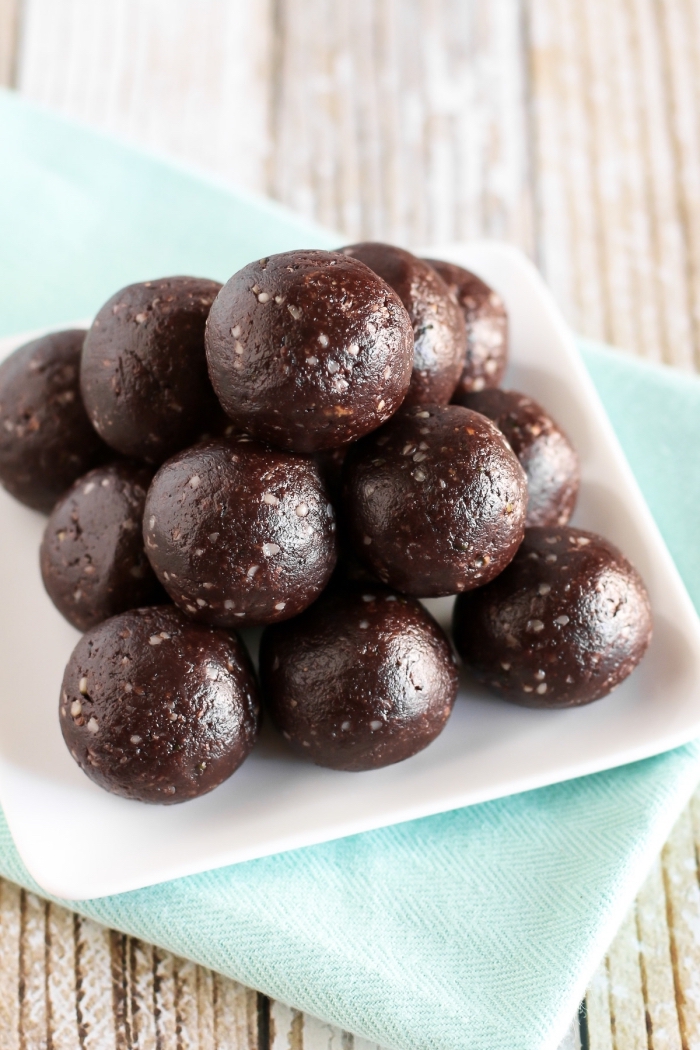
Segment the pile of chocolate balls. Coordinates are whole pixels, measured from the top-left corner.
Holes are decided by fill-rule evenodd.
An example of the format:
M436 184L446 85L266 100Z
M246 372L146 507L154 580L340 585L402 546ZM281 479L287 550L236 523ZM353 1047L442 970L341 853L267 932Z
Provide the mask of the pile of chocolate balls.
M49 515L41 548L41 570L48 596L67 620L84 633L66 666L58 718L68 749L86 774L108 791L146 802L177 803L210 791L231 775L255 747L263 710L292 750L320 765L347 771L369 770L408 759L441 733L457 698L458 672L451 642L418 599L455 594L453 645L472 676L499 697L519 704L555 708L586 704L607 694L633 670L649 645L652 618L644 583L618 549L598 535L568 526L580 486L577 456L563 431L542 406L523 394L499 389L507 358L507 316L500 297L472 273L446 262L422 259L391 245L364 242L335 252L299 249L251 262L224 284L183 276L136 283L117 292L100 310L88 331L59 331L21 347L0 366L0 481L18 500ZM236 629L263 625L258 679Z

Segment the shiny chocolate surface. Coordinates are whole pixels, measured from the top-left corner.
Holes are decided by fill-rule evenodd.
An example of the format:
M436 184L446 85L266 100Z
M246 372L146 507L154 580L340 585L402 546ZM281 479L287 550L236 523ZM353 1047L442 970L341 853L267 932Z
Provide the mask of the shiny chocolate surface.
M261 682L267 710L286 741L301 755L322 766L351 771L373 769L402 761L423 749L440 734L451 712L457 692L457 673L449 643L439 626L417 601L374 584L328 590L318 602L293 621L267 628L262 637L260 661Z
M128 611L95 627L79 641L66 668L59 703L59 720L66 745L86 775L110 792L145 802L171 804L195 798L212 790L235 772L253 747L259 730L260 710L252 668L244 648L235 634L190 622L171 606Z
M614 545L592 532L567 527L529 528L516 556L505 572L485 588L458 597L454 610L453 637L458 652L477 679L500 696L522 705L540 707L567 707L586 704L605 696L629 675L642 658L650 642L652 630L650 603L644 584L634 568Z
M462 313L455 299L440 276L432 266L403 249L378 242L365 242L343 248L344 253L364 262L396 291L407 310L413 327L414 343L414 359L411 383L405 404L447 404L451 398L463 369L467 337Z
M459 406L423 405L401 410L386 426L351 450L345 466L343 495L345 520L355 550L382 581L408 594L423 597L455 594L484 584L504 569L515 553L523 537L527 498L526 478L520 463L498 428L484 416Z
M90 423L81 398L79 382L80 362L85 330L76 329L51 333L22 346L0 365L0 482L14 498L34 509L48 513L56 501L75 480L112 454L100 439Z
M223 626L253 626L286 619L299 613L318 597L332 574L337 554L335 513L316 462L310 457L270 448L243 436L205 442L173 457L157 472L148 494L144 518L144 536L147 555L161 583L177 605L192 619Z
M145 554L142 523L146 494L154 471L142 464L125 460L95 469L79 479L55 506L46 525L40 552L40 564L44 585L55 606L69 622L82 632L125 610L162 602L166 599Z
M491 419L502 432L513 449L525 471L528 483L528 506L526 526L566 525L575 510L580 480L578 456L566 434L539 403L519 392L496 389L487 389L476 393L456 394L454 402L481 413Z
M205 320L221 285L215 281L185 276L176 276L134 284L120 290L100 309L85 339L81 371L81 387L88 414L96 430L110 446L123 455L158 464L197 439L219 411L207 374L204 340Z
M455 264L433 259L426 259L443 279L461 308L466 326L466 351L456 393L476 391L499 386L506 369L508 358L508 319L504 303L498 294L488 285L473 273Z
M247 265L230 279L216 298L207 325L207 353L211 378L221 404L238 428L277 446L301 452L311 452L346 445L380 426L401 405L409 386L413 355L413 339L410 321L398 296L364 264L338 253L313 249L282 253Z

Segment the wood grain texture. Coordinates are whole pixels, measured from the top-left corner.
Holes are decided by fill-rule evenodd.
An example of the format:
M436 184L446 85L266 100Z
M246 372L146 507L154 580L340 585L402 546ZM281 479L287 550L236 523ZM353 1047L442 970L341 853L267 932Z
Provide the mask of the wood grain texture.
M21 889L0 879L0 1049L5 1050L19 1050L20 1040L20 973Z
M19 90L81 120L216 172L247 186L264 186L269 139L267 124L269 114L271 2L231 3L226 0L101 0L25 0L18 70Z
M682 1050L683 1046L676 1004L674 979L662 865L658 859L637 898L636 909L637 934L645 1009L645 1025L654 1050Z
M607 963L609 986L609 998L613 1044L617 1050L647 1050L647 1035L645 1021L645 1008L635 909L633 908L625 919L608 953Z
M336 0L56 0L0 0L0 82L69 115L273 197L338 230L340 237L385 239L408 245L480 237L500 237L520 246L536 260L568 319L580 332L616 343L628 351L691 370L700 364L700 6L696 0ZM151 946L96 926L0 881L0 1050L103 1050L200 1048L204 1050L374 1050L378 1048ZM695 1050L700 1047L700 795L681 819L588 990L584 1033L590 1050ZM561 1050L579 1050L578 1024L572 1025Z
M580 330L651 358L692 369L697 360L697 338L692 320L695 265L687 231L698 218L693 143L695 125L686 110L697 105L688 81L671 74L676 55L680 2L657 3L653 0L589 0L585 5L569 0L530 0L528 8L533 118L534 177L537 183L539 263L568 316ZM683 109L674 104L674 94L683 94ZM682 141L685 167L678 163ZM689 27L683 50L693 37Z

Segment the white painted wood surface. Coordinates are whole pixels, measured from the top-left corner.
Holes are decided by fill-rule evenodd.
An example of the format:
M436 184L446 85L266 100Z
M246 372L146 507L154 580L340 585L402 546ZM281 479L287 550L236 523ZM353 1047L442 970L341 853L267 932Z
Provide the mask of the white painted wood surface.
M625 350L691 370L700 362L700 9L698 0L316 0L0 0L0 83L79 119L278 199L347 235L416 244L492 235L518 244L537 261L569 320L580 332L616 343ZM0 1050L153 1047L233 1048L242 1050L373 1050L368 1045L182 960L96 926L3 883L0 887ZM700 798L681 819L588 992L584 1036L591 1050L697 1050L700 1046ZM563 1046L578 1048L577 1024Z

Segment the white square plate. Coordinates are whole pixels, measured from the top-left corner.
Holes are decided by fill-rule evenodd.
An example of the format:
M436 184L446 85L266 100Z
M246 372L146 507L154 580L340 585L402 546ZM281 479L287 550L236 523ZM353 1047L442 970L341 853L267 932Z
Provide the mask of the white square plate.
M542 402L567 430L582 459L582 489L574 524L597 531L614 541L639 569L650 590L655 622L654 641L644 661L628 681L608 698L578 710L550 711L523 709L489 697L465 681L452 717L442 736L422 753L401 764L370 773L354 774L321 769L295 758L269 729L246 764L225 784L201 799L170 807L149 806L111 796L88 780L69 756L58 728L58 694L64 666L79 635L61 619L43 592L37 562L43 519L0 494L0 594L0 800L18 849L29 871L44 889L70 900L106 895L546 785L653 755L700 735L700 625L689 598L632 475L567 328L537 272L518 251L495 243L430 248L431 256L451 259L478 273L504 296L511 320L512 363L505 385L523 390ZM445 623L451 600L427 603ZM0 344L2 356L26 340L24 336Z

